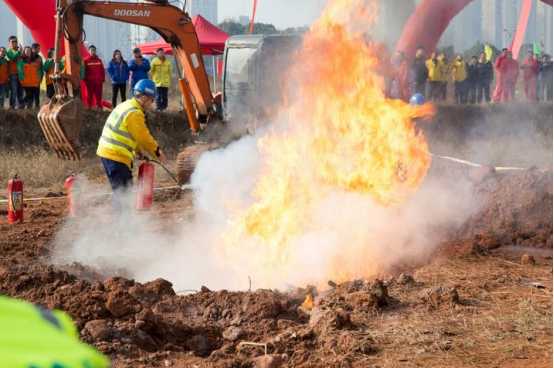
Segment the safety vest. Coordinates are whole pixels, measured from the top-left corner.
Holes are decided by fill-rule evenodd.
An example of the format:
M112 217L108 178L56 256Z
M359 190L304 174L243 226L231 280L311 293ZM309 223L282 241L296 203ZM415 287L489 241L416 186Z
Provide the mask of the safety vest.
M134 138L129 132L126 121L127 116L134 111L138 111L143 114L142 110L134 98L133 98L122 103L113 110L109 116L104 126L101 137L99 141L99 146L107 148L120 153L132 160L134 151L138 144Z
M77 331L73 322L69 316L62 311L42 309L30 303L21 300L0 296L0 366L14 368L51 368L55 367L72 368L108 368L110 364L108 359L91 347L86 345L79 340Z

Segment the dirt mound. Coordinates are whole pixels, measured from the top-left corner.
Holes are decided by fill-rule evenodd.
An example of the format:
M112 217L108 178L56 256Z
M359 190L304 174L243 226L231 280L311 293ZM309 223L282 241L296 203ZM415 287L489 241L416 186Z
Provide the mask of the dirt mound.
M450 176L449 180L473 180L473 199L476 205L476 212L458 228L450 231L439 247L441 252L466 254L472 252L490 251L503 245L518 245L545 248L553 248L553 169L543 169L531 168L527 170L505 171L500 172L483 169L468 169L458 168L455 175Z
M0 148L29 147L48 147L37 119L37 110L0 110ZM190 134L186 133L189 129L185 113L180 112L156 113L147 113L147 125L162 147L167 151L176 153L192 141ZM93 111L85 110L84 119L79 139L82 144L82 156L94 155L100 135L106 120L109 115L109 111Z

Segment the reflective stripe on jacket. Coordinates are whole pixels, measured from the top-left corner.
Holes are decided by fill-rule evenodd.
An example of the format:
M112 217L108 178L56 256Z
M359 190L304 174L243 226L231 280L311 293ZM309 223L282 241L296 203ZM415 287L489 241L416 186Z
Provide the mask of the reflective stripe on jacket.
M109 360L93 348L80 341L78 333L74 323L66 313L58 310L49 310L41 308L23 300L13 299L0 295L0 352L1 367L20 368L40 367L89 368L107 368L111 366Z
M104 126L97 151L97 155L104 158L123 163L130 167L133 157L133 153L143 149L147 151L155 158L159 157L160 151L157 142L154 140L145 124L145 116L142 108L134 98L132 98L122 103L114 109L108 118Z
M156 56L151 63L151 67L150 74L157 87L170 87L170 78L172 74L172 66L171 61L167 58L163 61Z

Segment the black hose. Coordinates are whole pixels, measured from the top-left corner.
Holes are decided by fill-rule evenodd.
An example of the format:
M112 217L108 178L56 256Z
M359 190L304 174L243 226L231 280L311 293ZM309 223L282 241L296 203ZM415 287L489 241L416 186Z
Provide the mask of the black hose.
M163 165L162 163L157 160L149 159L150 162L153 162L157 164L163 168L171 177L179 186L183 186L182 185L170 170Z

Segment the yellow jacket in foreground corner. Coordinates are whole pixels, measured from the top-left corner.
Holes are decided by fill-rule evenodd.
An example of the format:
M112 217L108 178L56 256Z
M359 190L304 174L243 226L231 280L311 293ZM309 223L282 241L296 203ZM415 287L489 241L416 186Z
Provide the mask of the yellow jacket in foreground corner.
M157 87L170 87L170 80L172 73L172 64L170 60L166 58L162 61L160 58L156 57L151 61L151 68L149 73L152 79L155 83Z
M12 368L50 368L54 367L73 368L106 368L110 366L109 360L93 348L79 341L77 331L70 317L62 311L43 309L24 301L0 296L0 366Z
M151 135L145 123L145 117L143 109L135 99L131 98L117 106L110 114L104 126L97 150L97 155L104 158L126 164L130 169L134 153L145 149L153 158L158 158L161 153L158 144Z

